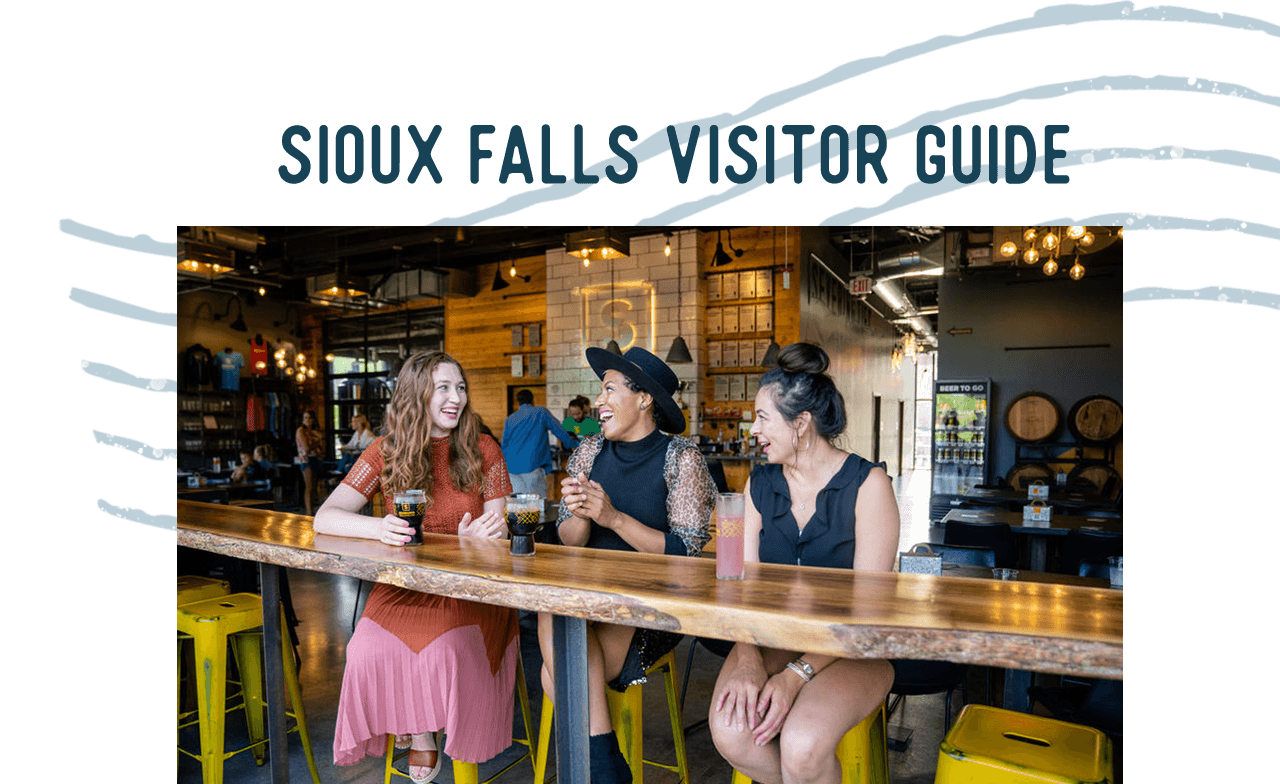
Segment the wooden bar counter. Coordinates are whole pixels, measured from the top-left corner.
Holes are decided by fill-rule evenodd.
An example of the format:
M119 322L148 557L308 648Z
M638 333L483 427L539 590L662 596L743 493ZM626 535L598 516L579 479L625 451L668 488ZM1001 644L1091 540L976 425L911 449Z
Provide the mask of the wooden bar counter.
M352 576L432 593L589 620L612 622L853 658L920 658L1105 678L1122 678L1122 592L1108 589L1046 584L750 564L742 581L716 581L714 561L543 545L532 558L512 558L505 542L426 534L423 546L395 548L374 541L313 534L310 517L210 504L178 501L178 544L269 564Z

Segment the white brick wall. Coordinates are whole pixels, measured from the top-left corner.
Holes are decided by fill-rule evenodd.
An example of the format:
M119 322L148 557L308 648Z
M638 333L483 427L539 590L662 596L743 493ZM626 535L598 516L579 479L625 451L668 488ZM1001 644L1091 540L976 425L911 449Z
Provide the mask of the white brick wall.
M547 406L555 413L562 411L573 396L583 394L594 400L598 392L599 381L586 363L582 343L584 333L582 287L609 285L612 276L616 284L625 281L643 281L654 285L656 291L654 305L656 325L648 325L649 311L647 302L634 301L638 345L648 348L650 331L653 335L653 352L664 359L676 334L684 337L695 360L694 364L673 366L678 378L697 384L697 364L704 342L701 332L700 303L702 298L697 262L698 242L696 230L682 230L670 237L673 253L669 258L663 252L667 239L661 232L632 239L630 257L610 263L596 261L584 269L580 261L561 250L548 251L547 314L548 345L547 362ZM696 393L685 392L684 398L696 415ZM596 343L601 347L608 341L606 337Z

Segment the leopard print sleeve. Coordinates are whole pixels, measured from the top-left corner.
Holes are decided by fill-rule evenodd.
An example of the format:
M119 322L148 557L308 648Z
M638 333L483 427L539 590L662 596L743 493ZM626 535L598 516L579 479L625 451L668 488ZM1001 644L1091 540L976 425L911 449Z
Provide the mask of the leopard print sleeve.
M581 473L589 476L595 461L602 448L604 437L601 433L583 438L580 444L571 454L566 467L566 473L570 476L576 476ZM561 502L557 518L557 526L564 522L571 514L567 506Z
M691 440L678 436L673 436L666 454L664 471L668 492L667 506L670 531L684 541L688 556L698 556L710 538L710 520L714 509L716 489L704 459Z

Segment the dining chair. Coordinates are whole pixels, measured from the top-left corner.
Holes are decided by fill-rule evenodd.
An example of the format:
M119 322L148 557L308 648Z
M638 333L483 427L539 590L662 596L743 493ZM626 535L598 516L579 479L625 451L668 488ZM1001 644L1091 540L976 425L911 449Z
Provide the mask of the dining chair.
M967 545L928 543L933 552L941 556L944 564L967 565L989 567L996 567L996 561L995 552L992 548Z
M962 706L968 701L966 684L968 669L967 665L944 661L893 659L894 681L889 693L892 697L886 710L886 723L905 697L945 693L944 735L951 725L952 695L956 688L961 688ZM910 741L910 735L901 739L890 737L888 741L889 748L896 751L905 751Z
M1089 557L1081 559L1077 574L1078 576L1091 578L1110 579L1110 564L1108 558Z
M1015 548L1011 526L1007 523L987 523L954 521L945 523L944 544L966 545L989 548L995 552L995 567L1015 567Z
M1085 530L1070 530L1063 540L1060 551L1057 572L1067 574L1078 574L1083 560L1088 559L1105 561L1109 556L1119 556L1123 554L1123 536L1121 532Z

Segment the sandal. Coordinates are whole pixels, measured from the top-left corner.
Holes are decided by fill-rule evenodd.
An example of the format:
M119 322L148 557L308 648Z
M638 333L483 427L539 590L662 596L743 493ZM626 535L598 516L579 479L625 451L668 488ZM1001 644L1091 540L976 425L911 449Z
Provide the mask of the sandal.
M409 776L413 784L429 784L437 777L442 767L443 755L441 748L441 740L442 730L438 730L433 733L412 736L410 748L410 762L408 766ZM426 752L436 751L436 759L433 767L412 764L413 752ZM431 748L421 748L418 746L426 746L429 738L430 738Z
M409 734L398 734L394 736L394 748L398 750L408 749L411 745L411 740L412 736Z

